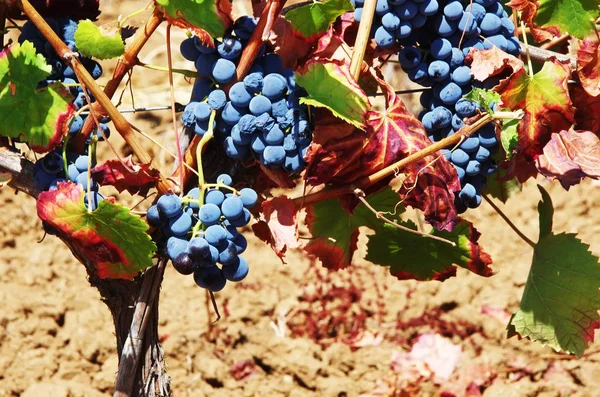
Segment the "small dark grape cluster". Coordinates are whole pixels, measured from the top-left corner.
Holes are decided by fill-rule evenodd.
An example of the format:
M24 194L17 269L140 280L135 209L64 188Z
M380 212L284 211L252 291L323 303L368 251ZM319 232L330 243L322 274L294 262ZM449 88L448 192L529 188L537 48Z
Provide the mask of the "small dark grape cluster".
M88 189L88 177L91 182L90 186L92 202L92 210L96 209L98 205L105 197L98 192L99 186L88 174L88 167L90 160L88 154L79 155L73 152L67 152L66 157L68 166L66 174L64 168L64 160L62 156L62 147L59 147L38 160L34 166L34 184L39 191L56 190L59 182L66 182L67 180L81 185L85 193ZM88 195L86 194L84 200L87 209L88 207ZM91 166L96 165L92 161Z
M187 106L182 117L183 124L189 128L194 128L196 134L202 136L208 131L212 112L217 112L212 128L217 132L217 136L223 141L225 151L229 157L242 160L252 151L263 164L270 167L282 167L291 173L301 172L306 165L304 159L307 150L312 141L312 128L308 116L308 106L300 104L299 99L305 92L295 84L293 69L283 69L282 59L276 54L262 49L262 55L256 60L249 73L243 80L232 85L227 93L223 88L234 79L237 64L243 49L256 26L256 21L251 17L240 17L235 23L233 31L227 32L222 41L215 40L214 47L202 44L197 37L188 38L181 43L181 53L187 59L195 62L198 75L193 91L192 100Z
M60 81L67 86L74 97L73 104L77 110L81 109L87 102L85 95L72 68L67 65L56 53L50 44L31 21L27 21L23 26L21 33L18 39L19 43L26 41L32 42L37 52L45 57L47 62L52 68L51 74L45 81L38 83L42 87L54 81ZM77 51L74 35L77 29L77 22L67 18L52 19L47 17L45 20L54 31L67 45L73 52ZM102 69L99 63L88 57L84 57L80 56L80 61L95 80L102 76ZM74 136L81 130L87 116L83 115L77 115L70 121L69 128L69 135ZM105 136L107 139L110 134L110 130L107 124L110 119L104 118L99 122L102 133L98 132L98 128L94 128L94 133L101 142ZM90 101L96 101L90 93Z
M224 173L217 178L217 184L211 185L209 189L192 188L183 199L173 194L162 195L155 205L151 206L147 213L148 224L159 228L168 239L166 245L167 254L178 272L185 275L194 274L194 281L201 287L214 292L222 290L227 280L237 282L245 278L248 273L248 263L241 255L247 247L247 241L238 229L248 224L251 219L249 209L257 203L258 195L252 188L243 188L238 192L232 188L232 178ZM204 198L199 198L204 190Z
M392 9L405 8L431 9L432 13L426 16L432 21L400 41L403 46L399 54L399 63L411 80L423 86L433 88L421 94L421 104L424 109L419 116L432 141L438 141L452 135L464 125L465 119L474 116L478 110L478 105L462 97L475 88L489 89L498 84L498 78L490 78L483 83L473 80L470 66L465 65L465 58L471 49L490 49L494 46L513 55L518 55L520 50L519 41L514 37L515 27L498 0L449 1L439 0L423 1L409 0L393 5ZM488 176L496 171L497 166L492 157L497 150L498 146L494 123L489 123L471 137L463 141L458 148L448 148L443 152L456 169L461 182L461 190L456 193L456 208L460 212L479 206L482 200L481 192L485 186Z

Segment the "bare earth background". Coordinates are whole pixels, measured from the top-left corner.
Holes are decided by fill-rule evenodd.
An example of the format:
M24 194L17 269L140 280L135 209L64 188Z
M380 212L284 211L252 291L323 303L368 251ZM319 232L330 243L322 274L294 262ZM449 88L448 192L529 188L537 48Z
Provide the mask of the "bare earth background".
M160 332L175 396L347 396L438 395L447 390L459 395L512 396L595 396L600 386L600 345L593 344L581 360L558 354L529 341L505 338L506 315L516 310L528 272L532 252L485 202L478 210L467 213L482 234L481 243L494 259L495 276L485 279L459 270L458 276L443 283L399 281L388 275L387 270L358 259L353 269L328 274L296 251L289 254L286 266L248 231L249 247L245 255L252 269L243 283L229 286L216 296L224 318L213 326L214 314L207 304L206 295L190 278L177 274L171 267L167 269L160 302ZM112 321L96 290L88 285L84 268L72 258L67 248L51 235L38 244L43 235L34 200L5 188L0 191L0 328L0 396L54 397L111 395L117 364ZM576 233L600 256L600 216L594 205L600 201L600 186L588 181L566 193L558 184L540 181L551 193L556 210L555 230ZM408 352L419 335L436 332L463 350L449 379L431 379L426 368L415 369L417 374L392 369L393 354ZM136 69L133 80L136 106L169 105L168 77L166 73ZM540 197L534 182L529 182L522 193L502 208L532 240L537 238L537 203ZM131 116L131 121L173 149L169 111ZM165 27L161 27L141 55L141 61L166 66ZM104 23L136 10L142 3L131 1L103 1ZM175 76L176 100L186 104L192 86L182 78ZM174 29L174 67L193 68L176 50L185 33ZM149 144L166 171L171 170L172 158ZM117 149L125 153L116 132L111 139ZM113 68L105 62L105 74L99 82L105 82ZM106 145L100 145L103 158L113 157ZM132 106L128 92L123 97L124 108ZM134 199L123 194L124 203L135 203ZM144 21L142 15L131 22L137 25ZM364 252L364 235L358 252Z

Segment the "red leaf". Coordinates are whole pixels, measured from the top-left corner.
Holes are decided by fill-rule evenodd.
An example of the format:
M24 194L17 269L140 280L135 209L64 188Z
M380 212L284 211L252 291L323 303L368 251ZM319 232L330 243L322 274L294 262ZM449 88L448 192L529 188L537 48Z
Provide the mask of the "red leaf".
M523 109L525 114L518 127L519 144L516 151L521 153L529 160L535 159L542 151L544 146L550 138L551 133L570 128L574 120L574 109L569 95L567 83L570 76L570 64L567 60L565 64L553 58L546 62L541 70L533 76L529 76L524 68L517 71L501 83L496 89L501 95L503 106L512 109Z
M298 226L296 220L297 208L292 200L284 196L280 196L266 201L262 203L262 219L256 224L252 226L255 235L270 245L275 252L282 260L288 248L295 248L299 247L298 236Z
M509 70L513 73L523 68L524 66L523 62L519 59L505 52L494 46L490 49L484 50L471 49L466 59L467 62L471 62L471 72L475 79L483 82L491 76L496 76Z
M296 35L289 21L280 15L276 20L271 33L270 39L275 42L277 54L281 57L284 67L296 68L298 61L306 57L309 53L312 47L312 45L306 40Z
M552 134L551 139L545 147L543 155L539 156L537 160L537 167L542 174L551 179L558 179L566 189L580 182L583 178L588 177L595 179L600 179L600 139L594 134L588 131L575 131L571 129Z
M576 108L575 119L578 129L590 131L596 134L600 134L600 96L596 97L591 96L579 85L575 84L570 87L570 93L573 103Z
M131 155L121 161L118 159L111 159L95 167L91 172L95 181L102 185L112 185L120 192L126 190L132 194L138 193L144 195L153 187L158 179L159 171L150 168L150 164L144 164L140 165L134 164Z
M536 42L539 42L552 39L560 35L560 29L555 26L541 27L535 24L534 20L537 15L540 6L537 0L512 0L505 5L521 13L521 18L529 29L532 36L533 36Z
M284 170L280 168L276 169L265 166L261 163L259 163L260 168L263 174L277 187L292 189L295 185L294 181L290 179L289 174Z
M580 45L577 52L577 73L582 86L589 95L595 97L600 96L600 42L585 39Z

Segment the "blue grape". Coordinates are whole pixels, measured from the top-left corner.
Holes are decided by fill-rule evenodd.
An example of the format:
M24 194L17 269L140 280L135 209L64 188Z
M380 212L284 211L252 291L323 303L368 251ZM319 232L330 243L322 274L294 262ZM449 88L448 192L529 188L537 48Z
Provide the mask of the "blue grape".
M479 24L484 18L487 13L487 10L481 4L477 4L477 2L474 2L476 3L466 5L465 10L466 12L470 12L473 16L474 20Z
M217 183L222 184L228 186L232 186L233 182L233 181L230 175L226 174L220 174L216 179Z
M461 129L464 125L464 123L462 119L456 114L454 114L452 120L451 124L454 131L457 131Z
M88 172L86 171L79 174L76 180L77 184L81 185L84 191L88 191ZM99 190L98 189L98 184L93 181L93 179L91 179L91 185L89 185L89 189L95 191Z
M467 164L469 160L469 156L464 150L460 149L455 149L452 153L451 157L451 161L455 164L461 166L463 166Z
M208 55L203 55L197 58L196 63L195 61L195 66L198 72L199 76L203 77L207 77L211 76L213 68L215 67L216 62L220 59L217 54L206 54Z
M219 262L226 266L236 263L238 256L237 248L235 244L231 241L227 241L225 247L219 254Z
M225 106L221 114L221 118L222 118L224 122L231 126L232 126L238 123L240 119L246 112L244 108L233 105L230 101Z
M230 60L235 60L241 55L243 47L241 41L234 37L230 36L224 38L222 42L217 46L217 51L221 57Z
M256 191L250 188L244 188L240 190L240 194L239 198L243 204L244 208L251 208L255 205L256 205L258 198Z
M216 48L208 43L203 43L199 36L194 36L193 39L194 44L199 52L202 54L213 54L216 52ZM214 45L214 42L210 43Z
M214 225L218 222L221 216L221 211L219 207L214 204L208 203L199 208L198 214L198 218L205 226L209 226Z
M389 31L393 31L397 30L400 25L400 18L392 12L387 12L382 18L382 26Z
M248 244L246 239L243 235L238 233L234 238L235 239L231 240L234 244L236 248L237 252L238 255L242 254L246 249Z
M378 27L375 33L375 40L378 46L385 48L389 47L394 44L395 40L396 37L395 37L394 33L387 30L382 26Z
M194 272L194 280L198 286L199 286L213 292L217 292L223 289L226 284L226 280L221 271L217 266L213 266L211 267L201 267Z
M251 144L251 148L255 153L262 154L265 149L267 145L262 135L260 133L259 135L255 135L252 137Z
M461 2L457 0L454 0L445 5L444 10L443 8L444 16L449 20L457 20L461 18L463 13L463 7Z
M515 31L515 26L512 20L508 18L501 18L501 33L505 36L506 36L510 37L514 35Z
M487 147L487 148L495 146L497 143L497 138L495 130L495 127L493 123L489 123L483 127L478 131L478 135L481 145Z
M285 159L286 155L285 149L281 146L266 146L262 154L263 156L265 165L279 165L283 164Z
M221 211L225 217L229 219L236 218L242 215L244 206L243 202L237 197L233 196L234 197L229 197L224 200L221 206Z
M252 96L247 90L244 82L237 82L230 88L229 93L229 98L232 104L239 107L244 107L248 106L252 98Z
M218 225L212 225L207 228L205 232L204 237L209 244L213 246L217 246L227 241L227 232L222 226Z
M411 18L411 23L412 27L417 29L422 27L425 26L425 25L427 21L427 16L421 14L417 14L412 20Z
M176 236L182 236L188 233L192 226L192 218L188 213L184 212L177 217L169 219L169 227L172 234Z
M182 251L176 258L172 259L172 263L175 270L184 275L190 275L195 271L197 267L192 259L188 253Z
M167 241L166 248L169 258L173 259L177 257L181 252L186 252L188 244L188 240L183 238L172 236Z
M429 16L436 14L439 8L438 2L435 0L425 0L419 4L419 11L422 15Z
M275 117L285 117L286 114L289 109L287 103L287 98L283 98L277 101L273 102L272 103L272 115Z
M222 273L226 279L230 281L237 282L243 280L247 275L249 271L248 263L245 259L241 257L237 257L237 259L235 263L228 266L223 267Z
M360 22L361 20L363 9L364 8L356 8L354 11L353 15L354 19L356 22Z
M411 69L415 67L420 64L422 57L421 52L415 47L411 46L407 46L402 49L399 54L399 61L401 65L404 69Z
M220 83L225 84L232 80L235 75L236 65L231 61L227 59L219 58L214 64L212 68L212 75L215 80Z
M194 115L196 119L197 120L204 121L209 119L211 112L211 107L205 102L200 102L202 103L197 103L194 109ZM209 97L210 99L210 94Z
M249 16L242 16L235 21L234 26L234 31L236 36L244 40L248 40L256 28L257 22L253 17Z
M246 145L236 143L233 138L230 136L226 137L223 143L226 154L231 158L241 160L247 155L248 149Z
M285 93L287 89L285 78L281 79L282 75L270 74L265 76L263 82L262 94L268 98L272 101L280 99Z
M454 82L450 82L443 87L440 92L440 99L444 104L448 105L452 105L456 103L460 99L462 95L462 91L460 87Z
M271 102L267 97L260 95L253 97L250 102L249 107L250 112L256 116L258 116L264 113L269 113L272 107Z
M479 161L475 160L470 160L467 165L465 169L466 173L466 175L470 176L474 176L479 174L481 170L481 165Z
M162 218L160 213L156 205L152 205L148 210L146 214L146 218L148 222L151 226L159 227L165 224L165 219Z
M211 91L214 84L211 80L203 78L204 79L197 79L194 85L192 93L192 100L198 101L202 101L208 96Z
M452 48L452 52L451 56L450 65L451 70L453 70L463 65L464 61L464 55L462 51L460 49L456 48Z
M388 2L388 0L377 0L376 5L375 14L381 16L385 14L388 13L388 12L390 8Z
M251 218L251 214L248 210L248 209L244 208L243 213L243 215L238 218L228 220L232 226L238 227L242 227L248 224Z
M103 195L99 193L94 191L95 192L91 192L91 198L92 202L91 209L92 211L96 209L99 206L100 202L104 200L104 196ZM84 204L87 209L89 206L89 195L85 193L84 200ZM52 185L51 188L52 190Z
M269 53L263 57L262 62L261 62L265 75L273 73L280 73L283 68L283 64L281 59L279 55L273 53Z
M251 143L252 137L252 133L244 133L240 132L239 125L240 124L236 124L232 129L230 135L233 142L239 145L248 145Z
M406 21L401 21L401 23L399 27L396 31L396 36L399 38L405 38L409 36L412 32L412 25L410 22Z
M200 56L200 52L194 44L193 38L189 38L182 41L180 45L180 52L185 59L189 61L195 61Z
M434 24L436 31L440 37L449 37L457 31L458 26L458 22L447 19L444 15L438 15L436 20Z
M490 150L483 146L479 146L475 155L475 160L482 162L487 160L490 158L491 154Z
M225 107L225 106L227 102L227 97L224 91L219 89L220 90L215 90L210 93L208 97L208 104L212 109L216 110L220 110Z
M479 147L479 139L473 136L466 139L461 143L459 147L466 152L472 152L476 151Z
M264 78L262 74L258 73L250 73L244 78L243 82L245 87L248 92L252 94L256 94L262 91L263 84Z
M249 135L253 133L257 129L256 116L249 114L245 114L247 115L242 116L234 128L238 127L237 128L241 134L245 135Z
M458 23L458 30L468 35L472 34L477 32L477 22L474 17L470 12L464 12Z
M224 193L220 191L215 189L211 189L206 193L205 198L205 203L210 204L212 204L220 207L223 202L225 198L225 197Z
M83 172L88 170L88 165L89 157L86 155L82 155L77 158L75 162L75 166L76 168L79 172Z
M468 85L471 81L471 71L470 67L466 66L461 66L457 68L452 72L452 80L457 84L460 86Z
M442 38L438 38L431 43L431 54L435 59L439 60L443 60L449 57L452 53L452 46L450 42L446 39Z
M431 78L436 81L441 81L445 79L449 76L450 70L449 64L447 62L440 60L435 61L431 62L428 69L428 73Z
M267 132L271 130L276 124L275 120L267 113L263 113L255 118L255 125L257 130L263 132Z
M72 120L70 125L69 128L69 134L72 135L76 134L80 131L83 126L84 120L80 115L78 115Z
M187 250L194 259L200 259L207 258L210 254L210 246L208 242L204 238L200 237L195 237L190 240L187 247Z
M479 25L483 34L488 35L492 35L496 33L500 30L502 26L502 22L500 18L496 15L489 13L487 13Z
M279 127L280 126L274 125L268 132L264 133L263 138L264 136L264 141L269 145L280 145L283 143L284 139L284 134Z
M404 3L393 7L393 9L396 14L402 20L408 21L415 17L419 11L417 4L412 1L408 1Z
M168 218L172 218L178 216L182 211L181 207L182 203L179 197L173 194L167 194L160 197L157 203L158 210Z
M486 48L490 48L494 46L499 48L499 49L503 51L507 51L508 49L508 42L504 36L502 35L495 35L488 37L485 42L484 40L484 45Z

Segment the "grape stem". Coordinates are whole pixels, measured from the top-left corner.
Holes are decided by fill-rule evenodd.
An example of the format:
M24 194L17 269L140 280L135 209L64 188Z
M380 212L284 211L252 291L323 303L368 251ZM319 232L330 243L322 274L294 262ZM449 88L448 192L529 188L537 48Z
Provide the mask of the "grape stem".
M519 229L509 218L487 195L482 194L482 196L485 200L511 228L523 241L535 249L536 244L523 233Z
M463 127L453 135L443 139L388 166L372 174L359 179L350 185L341 186L336 188L326 188L320 191L304 196L296 197L293 200L297 208L301 208L315 203L342 195L351 193L357 188L363 190L411 164L437 152L449 146L453 146L461 140L473 134L489 122L495 118L489 113L484 113L472 124Z
M88 205L87 212L91 214L93 210L92 207L91 181L91 172L93 156L95 158L96 147L97 143L97 137L93 136L89 145L88 153L87 176L87 193Z
M519 18L522 31L523 42L525 47L525 53L528 65L529 77L533 77L534 74L532 64L531 57L529 51L529 47L524 22L522 18Z
M538 62L545 62L554 57L560 61L564 62L569 61L573 69L576 69L577 65L576 57L537 47L531 46L525 46L525 43L519 42L521 47L520 51L521 55L526 56L528 51L531 60Z
M159 66L145 63L139 60L138 59L136 65L139 66L149 69L159 71L165 72L169 72L169 68L166 68ZM195 78L196 77L198 73L191 70L185 69L181 69L171 68L171 72L181 74L187 77Z
M365 0L364 3L361 20L359 26L350 65L350 72L355 80L358 81L362 67L363 60L366 52L366 48L370 40L370 35L373 18L374 18L377 0Z
M173 132L175 135L175 140L177 148L177 159L179 163L183 163L183 158L177 125L177 119L175 107L175 95L174 91L173 70L172 65L171 42L171 23L168 23L166 30L166 43L167 51L168 71L170 92L171 106L171 112L173 128ZM180 180L180 189L184 190L184 179L182 174Z
M86 69L78 59L77 54L73 53L57 35L28 0L19 0L19 5L22 10L35 25L52 46L58 55L73 69L82 85L91 91L99 104L112 120L118 132L122 135L124 139L142 163L152 163L152 158L145 148L139 144L131 127L127 121L118 111L112 103L110 99L98 85ZM171 191L172 187L172 183L166 179L159 173L159 181L157 184L158 191L164 194ZM94 107L91 107L93 116L93 111ZM109 89L108 84L105 89ZM90 127L92 122L90 119ZM85 143L86 137L83 142Z
M198 184L200 192L199 194L198 203L200 209L204 204L204 197L209 184L206 183L203 170L202 157L202 153L206 144L213 138L214 134L213 129L216 116L216 110L212 110L209 120L208 129L202 137L196 149L196 153L198 176ZM192 231L192 238L197 236L202 225L202 222L198 221ZM183 174L181 174L181 178L183 178Z
M356 188L353 193L376 217L393 226L400 230L426 238L429 238L456 247L456 243L447 239L417 230L415 230L399 224L391 220L384 216L382 212L378 211L373 207L370 204L365 198L365 194L360 188Z

